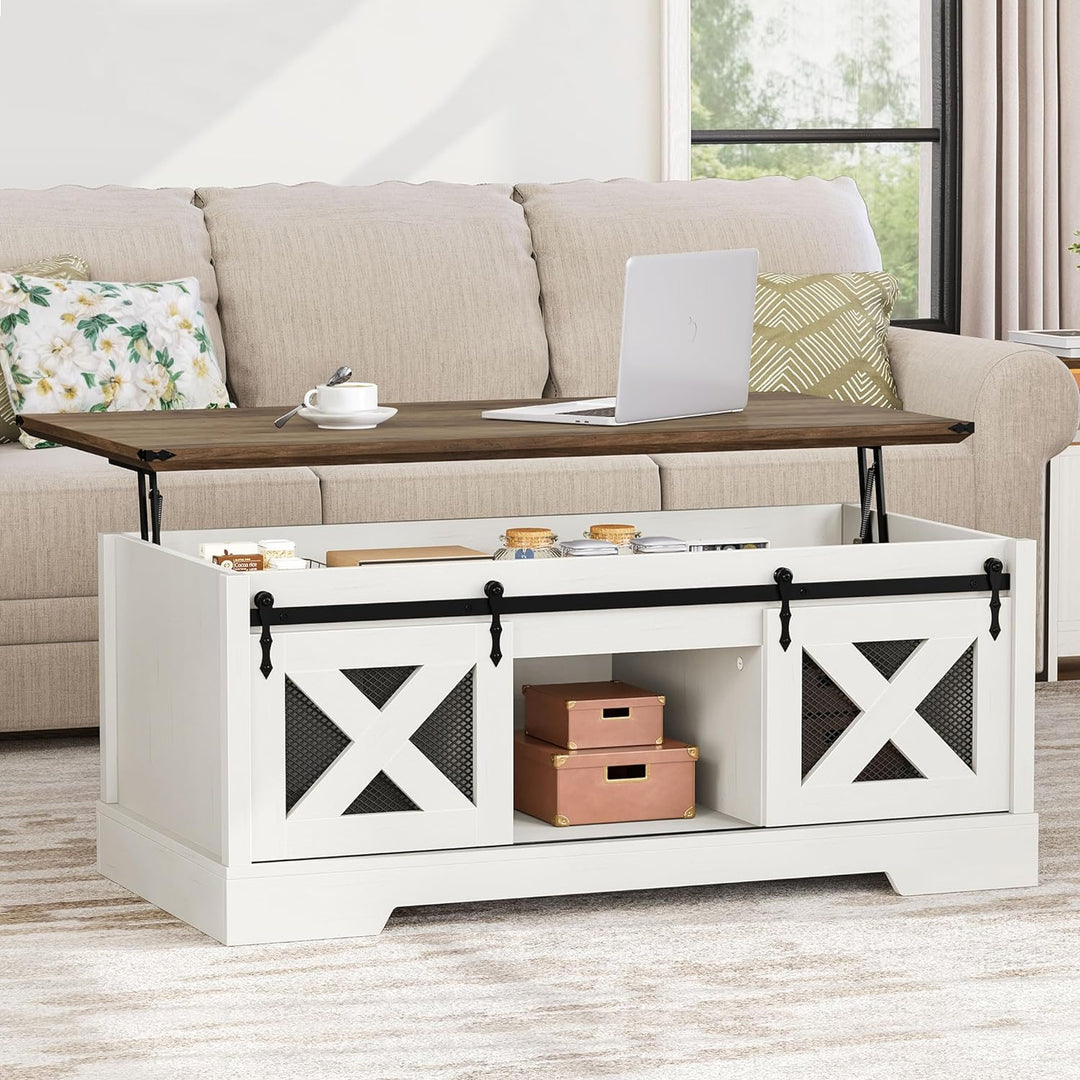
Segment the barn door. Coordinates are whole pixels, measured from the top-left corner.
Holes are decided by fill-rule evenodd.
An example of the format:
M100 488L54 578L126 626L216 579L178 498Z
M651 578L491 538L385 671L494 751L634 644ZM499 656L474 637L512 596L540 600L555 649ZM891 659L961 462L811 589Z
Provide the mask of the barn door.
M253 853L259 861L509 843L512 839L512 712L510 638L508 626L501 642L507 657L498 668L490 662L490 635L484 627L448 624L278 633L275 637L275 667L268 680L258 672L259 648L253 637Z
M988 600L970 599L792 608L790 648L780 649L778 612L767 612L766 824L777 825L1008 810L1012 646L1007 598L1002 600L1002 632L996 640L991 637Z

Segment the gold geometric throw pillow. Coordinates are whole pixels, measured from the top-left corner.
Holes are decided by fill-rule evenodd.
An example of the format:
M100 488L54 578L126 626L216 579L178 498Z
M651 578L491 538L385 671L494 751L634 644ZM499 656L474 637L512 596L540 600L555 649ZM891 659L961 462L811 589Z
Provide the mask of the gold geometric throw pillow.
M758 274L751 360L750 390L756 391L787 391L827 397L843 401L898 409L902 407L888 357L886 342L891 313L899 288L893 276L882 272L802 275Z
M9 272L28 276L64 280L89 280L90 270L85 260L75 255L66 254L44 259L39 263L14 269ZM0 443L13 442L19 440L20 432L14 421L15 413L6 384L6 380L0 375Z

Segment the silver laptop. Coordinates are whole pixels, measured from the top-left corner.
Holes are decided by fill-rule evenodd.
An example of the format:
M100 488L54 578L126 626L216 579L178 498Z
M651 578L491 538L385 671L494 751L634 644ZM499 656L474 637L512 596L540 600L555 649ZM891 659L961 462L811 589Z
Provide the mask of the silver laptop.
M740 249L682 254L633 256L626 263L621 349L616 397L488 410L481 413L484 418L574 424L618 425L739 411L746 407L758 257L756 249Z

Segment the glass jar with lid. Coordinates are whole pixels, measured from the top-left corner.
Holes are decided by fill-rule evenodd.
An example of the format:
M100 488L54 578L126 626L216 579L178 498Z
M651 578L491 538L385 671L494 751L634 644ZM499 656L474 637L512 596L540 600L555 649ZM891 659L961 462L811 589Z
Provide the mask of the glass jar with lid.
M604 523L591 525L584 536L590 539L606 541L617 545L619 555L628 555L633 554L630 544L632 540L641 536L640 532L634 525L613 523Z
M560 558L564 554L555 545L558 539L551 529L542 527L515 527L506 529L505 534L500 539L503 545L493 555L494 560L517 559L541 559Z

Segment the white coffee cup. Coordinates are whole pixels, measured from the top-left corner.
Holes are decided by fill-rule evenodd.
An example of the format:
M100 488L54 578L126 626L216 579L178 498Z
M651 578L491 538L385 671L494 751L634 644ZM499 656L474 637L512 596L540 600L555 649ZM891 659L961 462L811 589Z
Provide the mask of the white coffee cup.
M350 381L331 386L323 384L306 392L304 399L304 406L324 413L345 414L355 414L378 408L378 388L376 384Z

